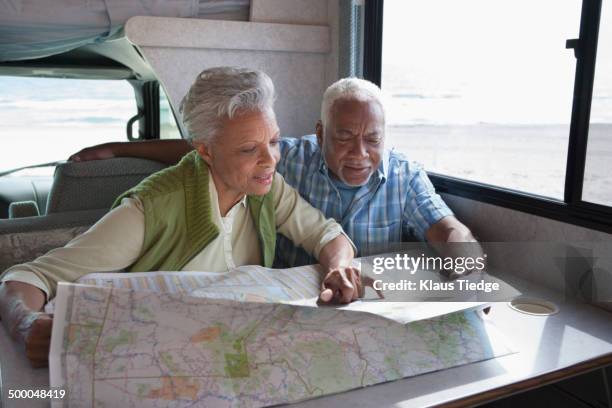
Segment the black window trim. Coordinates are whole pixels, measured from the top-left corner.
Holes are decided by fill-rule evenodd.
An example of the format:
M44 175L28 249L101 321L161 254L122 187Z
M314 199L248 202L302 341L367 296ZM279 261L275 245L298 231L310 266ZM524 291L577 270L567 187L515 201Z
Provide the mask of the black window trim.
M149 81L144 84L143 92L145 111L144 130L140 135L144 140L159 139L160 137L160 100L159 83L156 81Z
M159 94L159 83L155 81L128 80L134 89L135 100L137 107L137 113L130 121L138 120L139 124L139 130L137 136L130 138L130 134L128 130L128 140L146 140L159 139L160 135L160 117ZM128 123L128 128L134 123Z
M582 0L579 40L568 40L566 48L574 48L576 59L576 70L568 149L564 197L563 201L497 186L457 178L451 176L428 172L430 179L438 191L536 215L612 234L612 207L583 201L582 195L587 148L590 113L595 67L598 34L602 0ZM363 77L381 86L381 80L383 33L383 16L384 0L366 0L365 5L364 28Z

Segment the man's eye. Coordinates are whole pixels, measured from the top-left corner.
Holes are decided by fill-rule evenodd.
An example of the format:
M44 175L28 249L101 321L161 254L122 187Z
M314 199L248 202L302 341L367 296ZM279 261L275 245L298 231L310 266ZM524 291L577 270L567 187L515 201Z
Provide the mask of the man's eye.
M271 140L270 143L271 145L275 146L279 144L280 142L280 140L278 139L274 140Z
M256 147L252 147L254 148L249 148L241 149L241 152L244 153L254 153L256 151Z

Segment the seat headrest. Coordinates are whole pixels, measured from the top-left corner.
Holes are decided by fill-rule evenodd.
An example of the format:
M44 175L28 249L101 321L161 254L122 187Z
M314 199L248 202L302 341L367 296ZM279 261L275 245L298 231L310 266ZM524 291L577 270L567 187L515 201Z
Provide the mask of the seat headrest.
M47 204L47 214L70 211L110 208L115 199L122 193L136 185L149 175L165 168L165 164L150 160L135 158L114 158L110 159L81 162L67 162L57 166L55 171L54 180Z
M10 219L28 217L39 216L40 214L38 206L35 201L27 200L29 201L22 201L14 202L10 203L8 211L8 216Z

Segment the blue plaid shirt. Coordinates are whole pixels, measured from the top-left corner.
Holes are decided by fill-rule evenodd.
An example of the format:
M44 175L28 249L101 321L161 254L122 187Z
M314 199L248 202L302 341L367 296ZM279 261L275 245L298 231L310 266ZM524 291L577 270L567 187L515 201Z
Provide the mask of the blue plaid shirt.
M357 247L359 256L382 252L392 244L417 239L424 240L426 231L434 224L443 218L453 214L435 190L422 167L394 151L386 151L379 167L370 178L367 184L359 188L345 214L341 214L342 208L340 194L330 178L330 174L314 134L299 139L283 138L280 143L281 159L277 166L277 171L283 175L287 183L296 188L302 197L324 213L326 217L333 218L338 221ZM291 241L278 234L275 266L280 267L295 266L316 263L302 248L296 248Z

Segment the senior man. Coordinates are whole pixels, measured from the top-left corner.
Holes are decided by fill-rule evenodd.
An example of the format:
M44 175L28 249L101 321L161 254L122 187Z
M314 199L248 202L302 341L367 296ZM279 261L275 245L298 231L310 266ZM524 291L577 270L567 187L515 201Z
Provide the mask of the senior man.
M431 242L475 242L473 235L467 227L455 218L452 212L436 192L422 167L394 151L385 150L385 111L380 88L368 81L356 78L344 78L331 85L324 93L321 109L321 118L316 124L316 134L297 139L284 137L280 142L281 158L276 169L309 203L340 223L357 248L360 256L384 251L394 243L416 239ZM149 158L173 164L191 148L183 141L160 141L154 142L106 144L86 149L72 156L72 160L88 160L121 156L133 156ZM279 234L275 264L279 267L295 266L314 263L314 258Z
M281 146L281 159L276 169L308 201L328 217L336 219L355 243L361 256L388 250L393 243L417 239L432 242L475 242L469 229L455 218L452 212L436 192L422 167L394 151L385 150L385 112L380 89L370 81L354 78L344 78L331 85L324 94L321 109L321 118L316 125L316 134L298 139L283 139ZM314 261L304 250L297 248L284 237L278 237L276 265L289 266L306 264Z

